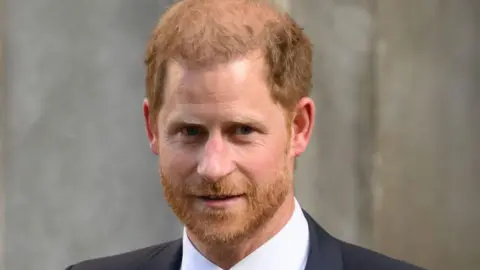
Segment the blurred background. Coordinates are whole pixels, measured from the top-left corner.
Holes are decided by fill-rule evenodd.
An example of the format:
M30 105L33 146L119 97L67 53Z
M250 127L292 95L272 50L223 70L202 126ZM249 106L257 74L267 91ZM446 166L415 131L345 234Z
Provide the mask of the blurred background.
M480 270L480 89L480 0L283 0L278 2L303 26L315 45L313 96L318 106L318 119L311 144L300 160L296 174L296 190L299 201L327 230L337 237L431 269L442 270ZM141 104L143 99L143 56L146 42L160 15L172 1L138 0L0 0L0 235L0 270L40 270L63 269L69 264L91 258L119 253L181 237L182 228L164 201L156 167L156 157L151 154L144 134Z

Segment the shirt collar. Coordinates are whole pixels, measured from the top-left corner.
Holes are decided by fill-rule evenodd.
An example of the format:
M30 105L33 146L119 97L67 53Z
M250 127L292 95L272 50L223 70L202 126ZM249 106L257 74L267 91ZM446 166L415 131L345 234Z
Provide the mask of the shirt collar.
M295 207L293 215L284 227L278 233L252 253L232 267L230 270L281 269L288 269L303 270L307 261L309 246L309 231L307 221L297 200L295 198ZM184 227L182 248L183 250L181 270L223 270L211 262L202 255L193 245L189 240Z

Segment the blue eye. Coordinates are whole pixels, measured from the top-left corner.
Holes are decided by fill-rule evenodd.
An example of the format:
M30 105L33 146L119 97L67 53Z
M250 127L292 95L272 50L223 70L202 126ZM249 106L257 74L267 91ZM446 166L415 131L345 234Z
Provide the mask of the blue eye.
M239 133L241 135L247 135L253 132L253 129L251 127L247 126L241 126L237 128L237 133Z
M200 134L200 129L197 127L185 127L182 131L183 134L187 136L196 136Z

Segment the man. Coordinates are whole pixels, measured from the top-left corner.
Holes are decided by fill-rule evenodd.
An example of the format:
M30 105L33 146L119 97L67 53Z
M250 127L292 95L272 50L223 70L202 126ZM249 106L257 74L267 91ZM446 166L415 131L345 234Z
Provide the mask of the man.
M115 256L87 261L67 268L73 270L197 270L220 269L253 270L258 269L312 270L316 269L333 270L411 270L419 268L337 240L324 231L299 205L294 196L293 172L295 160L306 148L311 136L315 115L315 103L310 99L312 50L310 41L299 26L287 15L265 2L249 0L185 0L174 5L164 14L154 32L147 49L146 98L143 105L147 134L152 152L159 156L159 170L166 199L177 216L186 225L182 239Z

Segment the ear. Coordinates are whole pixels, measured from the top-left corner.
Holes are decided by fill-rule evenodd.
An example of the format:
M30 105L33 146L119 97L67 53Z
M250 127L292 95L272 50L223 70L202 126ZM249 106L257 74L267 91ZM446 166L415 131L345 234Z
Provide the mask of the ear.
M145 125L146 134L149 142L151 151L155 154L158 155L158 137L157 135L158 133L156 129L156 123L152 123L150 116L150 107L147 99L145 98L143 102L143 110Z
M310 140L314 125L315 119L315 105L312 99L308 97L304 97L298 102L293 115L292 128L292 152L295 157L299 156L305 151Z

